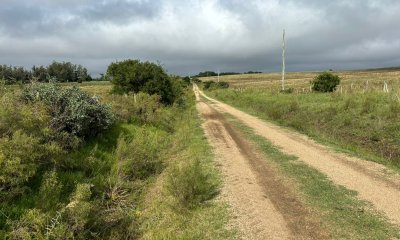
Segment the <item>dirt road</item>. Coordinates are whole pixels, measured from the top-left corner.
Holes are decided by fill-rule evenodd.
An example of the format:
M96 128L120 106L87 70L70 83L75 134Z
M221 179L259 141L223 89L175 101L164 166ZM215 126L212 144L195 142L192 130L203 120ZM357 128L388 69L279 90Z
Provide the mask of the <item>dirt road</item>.
M232 115L240 121L253 129L258 134L264 137L280 148L283 152L297 156L300 160L328 176L333 182L346 188L358 192L358 197L371 203L378 210L383 213L394 223L400 225L400 176L397 174L386 174L390 171L383 166L375 163L338 153L324 146L317 143L303 135L295 133L259 119L218 101L206 96L200 91L197 92L212 102L212 107L218 112L222 113L226 112Z
M208 104L200 100L196 88L197 108L205 120L203 125L209 142L214 148L218 164L224 176L224 181L221 198L230 205L235 217L233 223L243 234L242 239L329 239L329 234L320 228L321 224L315 216L298 200L293 191L280 177L272 163L265 160L262 155L257 153L252 145L225 120L224 116Z

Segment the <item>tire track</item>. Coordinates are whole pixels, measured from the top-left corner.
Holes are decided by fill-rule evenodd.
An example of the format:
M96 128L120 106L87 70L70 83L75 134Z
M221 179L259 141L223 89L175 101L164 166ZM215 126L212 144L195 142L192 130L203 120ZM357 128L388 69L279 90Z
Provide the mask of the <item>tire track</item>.
M226 112L232 115L240 121L251 128L258 134L266 138L281 149L285 153L297 156L300 160L328 176L333 182L346 188L358 192L359 198L372 203L375 208L386 215L395 224L400 225L400 177L397 173L392 176L388 176L385 172L391 172L383 166L379 164L357 158L334 152L328 148L315 142L303 135L289 131L270 123L261 120L228 105L208 97L199 91L200 94L212 102L213 107L219 112Z
M253 146L230 125L225 119L223 115L204 102L201 102L197 94L197 107L205 121L203 125L206 135L216 154L216 161L222 172L224 177L224 183L222 191L222 199L228 202L234 213L235 217L233 224L241 230L244 239L325 239L329 238L329 234L320 229L320 224L309 210L296 197L291 188L285 185L283 179L279 175L274 167L259 154L255 152Z

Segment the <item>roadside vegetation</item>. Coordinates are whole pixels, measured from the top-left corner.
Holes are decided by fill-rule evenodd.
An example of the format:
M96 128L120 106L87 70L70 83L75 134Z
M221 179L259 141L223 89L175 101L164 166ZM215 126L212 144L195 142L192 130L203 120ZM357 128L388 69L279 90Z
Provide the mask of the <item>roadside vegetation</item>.
M254 115L297 130L325 143L331 144L341 150L357 154L368 159L390 166L396 169L400 169L400 114L400 100L396 94L388 94L381 92L370 92L366 93L360 92L349 94L340 94L340 92L328 93L296 94L285 94L257 89L246 89L242 91L231 89L208 91L208 95L239 108Z
M174 98L163 98L162 92L125 91L120 94L111 93L111 85L102 84L86 85L81 87L43 83L36 83L19 86L1 85L0 90L0 189L0 239L156 239L165 236L185 238L193 234L199 239L223 239L233 235L225 227L227 220L227 207L212 200L217 195L220 183L218 174L211 165L211 154L203 135L194 105L194 95L181 78L168 76L162 69L161 74L170 85L167 95ZM147 79L149 87L160 86L152 82L151 71L142 74L151 74Z

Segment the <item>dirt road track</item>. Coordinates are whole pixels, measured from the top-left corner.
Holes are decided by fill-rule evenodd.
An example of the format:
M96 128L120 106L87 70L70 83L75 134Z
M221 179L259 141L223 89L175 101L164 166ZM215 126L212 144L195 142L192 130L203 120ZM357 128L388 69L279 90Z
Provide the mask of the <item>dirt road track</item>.
M259 119L234 108L228 105L208 97L199 90L199 94L212 102L213 108L222 113L227 112L251 128L258 134L269 140L275 145L281 148L283 152L297 156L302 161L328 176L334 182L358 193L359 198L370 202L378 210L382 212L394 223L400 225L400 177L397 173L389 176L385 173L388 171L384 166L375 163L338 153L322 145L316 143L312 140L301 134L295 133Z
M252 145L244 138L227 122L222 114L216 111L206 103L197 98L197 107L205 121L203 125L208 139L215 151L217 162L224 176L224 181L221 198L230 204L234 213L235 217L233 224L241 230L244 239L329 239L329 234L320 228L320 223L316 217L297 199L290 187L286 186L284 181L280 177L272 163L268 163L260 154L257 154Z

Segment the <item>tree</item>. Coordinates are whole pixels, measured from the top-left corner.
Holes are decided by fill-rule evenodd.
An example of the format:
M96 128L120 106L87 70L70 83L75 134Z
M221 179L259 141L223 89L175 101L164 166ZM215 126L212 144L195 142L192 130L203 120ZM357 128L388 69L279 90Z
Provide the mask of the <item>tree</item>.
M48 79L48 73L46 68L42 66L39 67L33 66L32 71L32 75L37 81L42 82L46 82Z
M127 60L120 62L116 62L109 65L107 71L107 78L109 78L114 86L114 91L118 93L123 93L134 92L132 93L144 92L150 94L158 94L161 98L161 102L168 104L172 104L176 96L175 96L170 77L160 65L149 62L141 62L138 60Z
M329 72L323 72L314 78L311 82L313 91L322 92L332 92L336 90L337 85L339 85L341 80L340 77Z

